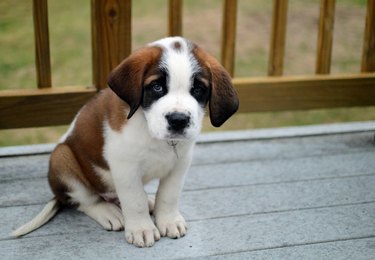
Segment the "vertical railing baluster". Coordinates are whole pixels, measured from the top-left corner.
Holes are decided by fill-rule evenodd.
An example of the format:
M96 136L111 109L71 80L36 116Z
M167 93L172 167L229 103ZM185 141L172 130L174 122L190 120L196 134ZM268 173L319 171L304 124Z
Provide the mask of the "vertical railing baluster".
M181 36L182 34L182 0L169 0L169 15L168 20L169 18L168 27L168 35L171 36Z
M48 16L48 9L47 0L33 0L33 16L34 24L35 44L36 60L36 64L37 84L38 88L48 88L52 86L51 75L50 49L49 44L49 39Z
M285 47L286 29L287 24L287 20L288 0L274 0L273 6L272 29L271 34L270 49L270 53L268 67L268 76L281 76L283 73L283 67Z
M321 0L320 7L320 14L318 36L317 45L316 68L316 74L330 74L332 52L333 38L334 25L335 5L335 0Z
M223 13L222 35L221 50L221 60L222 64L233 78L234 74L235 54L236 37L237 17L237 0L224 0Z
M375 1L373 0L368 0L367 9L366 22L363 47L362 58L361 71L364 72L375 72Z
M92 42L93 76L93 84L98 90L106 87L108 74L115 67L125 58L130 54L131 50L131 0L92 0L91 5L92 17L91 15L92 29Z

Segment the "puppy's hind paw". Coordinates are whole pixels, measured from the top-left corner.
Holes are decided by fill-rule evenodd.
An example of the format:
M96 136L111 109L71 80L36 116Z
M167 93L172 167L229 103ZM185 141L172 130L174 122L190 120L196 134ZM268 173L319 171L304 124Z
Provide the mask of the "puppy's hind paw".
M99 223L99 224L103 226L105 230L112 231L116 231L123 230L124 228L124 221L122 213L120 208L115 205L115 204L107 202L100 202L96 204L85 208L83 207L77 208L82 211Z

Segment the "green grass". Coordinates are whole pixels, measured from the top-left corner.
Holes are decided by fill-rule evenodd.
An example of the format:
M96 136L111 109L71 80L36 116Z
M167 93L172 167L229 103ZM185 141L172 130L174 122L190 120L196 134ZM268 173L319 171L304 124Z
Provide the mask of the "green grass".
M0 89L11 88L22 88L35 86L34 56L33 52L34 48L33 41L33 29L31 25L32 23L31 8L31 1L19 1L1 1L0 4L0 58L0 70L1 74L0 81Z
M67 1L48 0L49 14L52 79L54 86L82 85L91 85L91 65L90 0ZM7 89L32 88L36 87L34 48L34 39L31 1L17 0L1 0L0 5L0 90ZM271 25L272 1L256 0L240 0L239 4L235 72L236 77L251 76L265 76L267 72L269 37ZM286 75L314 74L317 29L320 0L289 0L289 6L286 48L284 69ZM236 115L221 128L217 129L212 128L207 119L204 126L204 131L212 131L326 123L352 121L373 120L375 116L375 107L367 108L349 108L325 110L240 114ZM335 29L332 62L332 74L359 72L361 54L366 0L338 0L336 4ZM185 0L183 31L185 36L193 40L218 57L220 52L222 1L216 0ZM133 4L133 43L133 48L138 48L146 43L165 36L167 32L167 0L135 0ZM37 143L56 142L67 126L60 127L36 128L0 131L0 146Z
M366 6L368 1L372 1L370 0L338 0L337 3L340 4L345 4L350 6L354 5L361 6L361 7Z

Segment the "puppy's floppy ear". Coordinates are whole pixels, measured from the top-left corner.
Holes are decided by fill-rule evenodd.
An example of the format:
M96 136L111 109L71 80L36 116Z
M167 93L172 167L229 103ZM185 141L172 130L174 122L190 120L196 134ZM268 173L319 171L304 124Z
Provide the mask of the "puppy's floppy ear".
M195 45L193 52L197 58L200 65L209 69L211 76L211 94L209 102L209 107L211 124L216 127L220 127L223 123L237 111L239 106L239 100L236 91L233 86L231 78L227 71L224 68L215 58L203 50L199 47Z
M108 84L111 89L123 100L129 105L130 111L127 118L129 119L136 111L141 104L142 100L143 88L143 84L144 76L151 66L156 64L159 60L162 52L160 48L156 47L145 47L139 49L131 54L131 55L119 64L110 74L108 80Z

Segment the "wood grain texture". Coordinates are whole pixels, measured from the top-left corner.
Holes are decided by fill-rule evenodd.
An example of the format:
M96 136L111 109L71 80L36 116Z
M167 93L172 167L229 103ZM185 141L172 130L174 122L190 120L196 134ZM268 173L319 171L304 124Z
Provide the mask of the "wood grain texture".
M181 0L169 0L169 7L168 5L169 10L169 14L168 19L169 19L168 26L168 35L171 36L182 36L182 11L183 1Z
M304 77L235 78L233 82L238 91L240 98L240 112L250 112L292 110L375 105L375 73L338 76L319 75ZM51 89L51 75L49 45L47 0L33 0L34 24L35 29L36 65L39 90L0 91L0 129L68 124L80 107L96 92L94 88L78 87L67 87ZM91 0L92 16L92 37L93 83L96 89L101 89L107 87L107 77L110 71L122 61L131 51L131 0ZM274 0L268 74L272 76L281 76L283 72L283 66L287 20L288 0ZM320 36L318 42L317 65L317 73L328 73L330 65L335 0L321 0ZM233 77L235 54L237 9L237 0L224 0L224 10L221 58L224 66ZM362 72L375 71L375 1L368 1L367 15L362 62ZM182 35L182 0L169 0L169 35Z
M375 72L375 1L371 0L368 0L367 8L366 23L364 36L364 40L362 58L361 71L364 72Z
M52 83L51 78L51 69L50 54L49 39L48 16L48 9L47 0L33 0L33 13L34 27L35 43L36 65L37 84L38 88L46 88L51 87Z
M232 80L240 97L240 112L256 112L310 109L375 105L375 73L340 76L331 76L325 75L306 77L239 78ZM54 125L68 124L74 115L87 99L95 94L95 89L83 87L64 87L39 90L0 91L0 129Z
M329 74L330 72L332 51L333 37L334 24L335 6L335 0L321 0L320 7L320 15L319 24L317 45L316 68L316 74Z
M239 94L240 100L240 112L253 112L312 109L340 107L363 106L368 106L375 105L375 73L369 74L362 74L339 76L331 76L325 75L306 77L282 77L262 78L234 79L234 84Z
M235 53L236 38L237 16L237 0L224 0L223 13L222 35L221 50L221 62L224 67L229 73L232 77L234 75Z
M270 53L268 67L268 76L281 76L283 73L283 67L285 47L285 43L287 22L288 0L274 0L273 9L272 23L272 27L270 45Z
M107 78L110 71L114 68L125 58L130 54L131 50L131 0L91 0L92 21L92 48L93 70L93 84L98 90L107 87Z
M299 131L306 134L296 138L270 138L265 140L243 139L231 142L198 143L195 149L193 166L189 171L180 201L180 210L190 226L187 235L181 239L162 238L152 248L140 249L126 243L123 232L108 232L86 215L76 210L64 209L46 225L22 238L16 239L9 238L9 233L36 215L52 195L48 185L47 174L49 156L18 156L11 158L0 158L0 230L0 254L3 259L35 259L166 259L196 258L204 259L345 259L352 255L354 259L372 259L375 254L375 224L374 220L375 190L373 128L365 130L360 128L355 132L340 134L334 133L322 135L320 131L311 134L311 126L303 126ZM157 182L153 182L150 190L146 184L146 192L156 192ZM206 163L196 163L203 155ZM284 128L273 131L284 132Z
M28 127L33 127L57 125L67 124L71 122L77 112L86 101L96 93L95 88L83 87L62 87L60 88L37 89L19 90L9 90L0 92L0 129L6 129Z

